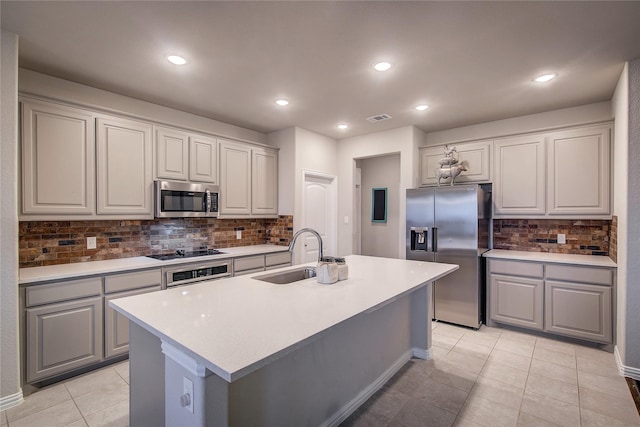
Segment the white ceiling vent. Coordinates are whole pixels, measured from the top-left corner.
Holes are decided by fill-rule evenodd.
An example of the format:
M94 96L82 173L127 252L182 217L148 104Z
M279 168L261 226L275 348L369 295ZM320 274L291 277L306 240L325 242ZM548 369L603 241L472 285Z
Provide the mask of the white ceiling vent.
M369 117L367 117L366 120L373 123L390 119L392 118L390 115L386 114L378 114L380 115L376 115Z

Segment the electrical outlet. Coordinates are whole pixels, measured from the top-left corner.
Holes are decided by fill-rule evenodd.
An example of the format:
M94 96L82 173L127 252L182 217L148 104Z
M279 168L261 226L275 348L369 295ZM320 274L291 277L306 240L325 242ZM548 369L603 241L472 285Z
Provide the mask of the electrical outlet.
M242 237L242 232L241 230L237 230L236 233L236 239L241 239Z
M566 235L564 234L558 234L557 237L557 243L560 244L566 244Z
M189 379L183 376L183 393L181 397L181 404L185 409L191 413L194 413L194 408L193 404L194 398L194 391L193 382Z
M96 237L87 237L87 249L96 249L97 246Z

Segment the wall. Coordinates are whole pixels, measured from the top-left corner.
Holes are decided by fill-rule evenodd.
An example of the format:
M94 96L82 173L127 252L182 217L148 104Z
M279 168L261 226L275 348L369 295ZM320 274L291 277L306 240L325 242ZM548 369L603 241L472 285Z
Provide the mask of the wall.
M22 94L30 94L77 103L84 106L118 114L170 125L248 142L266 143L267 139L266 134L243 128L204 117L120 95L25 69L19 69L19 89Z
M18 323L18 225L17 210L18 142L18 118L17 109L18 77L18 36L2 31L0 37L0 160L2 166L0 172L0 192L2 199L0 206L0 311L1 315L0 324L0 410L19 404L22 400L22 391L20 385L20 373Z
M617 311L616 334L616 350L622 359L621 363L625 364L627 323L627 274L628 254L626 250L628 230L627 201L628 174L629 124L629 103L628 64L625 64L612 99L612 113L615 117L614 128L613 178L614 186L614 213L618 221L617 245L619 249L617 256L617 278L616 307Z
M627 228L626 232L627 240L623 250L627 255L626 271L626 311L625 315L626 329L623 337L626 347L623 360L623 364L634 369L633 374L636 379L640 380L640 331L638 327L640 323L640 265L637 261L640 257L640 103L640 58L630 62L628 68L629 80L629 100L628 105L629 117L628 128L629 132L627 165L628 169L627 208Z
M417 166L418 146L424 145L424 133L413 126L407 126L401 128L355 137L338 140L338 187L339 191L338 200L338 218L342 219L338 223L338 255L347 255L353 253L353 243L354 235L353 218L356 211L355 204L355 160L392 154L400 154L400 171L399 224L396 237L396 248L404 259L406 210L406 196L405 189L417 186L418 180L418 170ZM347 217L347 223L342 220ZM394 241L387 244L393 245Z
M293 127L276 132L267 135L268 144L279 148L279 214L284 215L293 215L293 230L298 230L304 226L303 209L303 171L311 171L331 176L337 176L337 140L297 127ZM324 249L326 254L337 254L336 242L337 238L335 230L333 242ZM302 245L296 245L296 254L293 260L302 260ZM334 220L338 217L336 212Z
M605 220L575 220L525 219L493 219L493 249L517 250L571 254L598 255L607 256L609 254L612 231L611 221ZM566 234L566 244L557 244L557 233Z
M363 159L358 161L362 176L362 187L361 242L361 255L367 255L394 258L401 258L398 246L389 243L397 240L399 226L400 174L400 154ZM371 221L372 188L387 188L387 222L379 223Z
M512 135L528 132L540 131L564 127L611 120L611 103L607 101L599 103L580 106L501 120L463 127L428 133L426 137L426 145L434 145L450 143Z
M20 268L122 258L155 254L171 253L178 249L185 249L191 251L209 248L220 248L266 244L287 245L292 237L293 223L292 216L281 216L276 219L208 219L186 218L145 220L83 221L20 221L19 234L19 244ZM97 247L90 250L86 248L86 237L96 237ZM236 231L242 231L242 238L237 240Z

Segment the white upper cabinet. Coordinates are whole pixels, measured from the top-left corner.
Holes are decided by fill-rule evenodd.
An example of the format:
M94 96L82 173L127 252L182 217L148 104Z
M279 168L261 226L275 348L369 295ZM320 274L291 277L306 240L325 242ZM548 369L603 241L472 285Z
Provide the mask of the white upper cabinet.
M203 182L217 184L218 178L217 139L197 134L190 133L182 130L163 127L155 127L156 149L156 175L158 179L165 179L182 181Z
M30 100L22 102L22 214L33 215L93 215L95 211L95 163L94 114L88 111L52 103Z
M251 215L251 187L252 183L251 176L251 147L244 145L235 143L228 141L220 140L220 215Z
M277 151L266 148L256 147L224 140L220 140L220 214L228 217L239 216L272 216L278 214L278 199L277 194L278 178Z
M494 171L493 190L494 212L495 216L526 215L545 215L545 176L544 135L533 135L524 136L497 140L494 144Z
M458 160L458 164L464 163L467 170L462 172L455 180L456 185L469 182L487 182L491 180L490 167L490 153L492 141L478 141L474 142L451 144L448 145L450 149L455 147L456 151L453 155ZM434 147L423 147L419 149L420 167L420 186L437 184L437 171L440 167L438 161L445 157L444 150L444 146L438 146ZM440 183L450 183L450 179Z
M601 125L551 133L548 137L548 188L547 193L548 213L552 215L610 215L610 149L610 133L611 129L609 125Z
M162 179L181 180L185 181L188 180L189 174L188 170L189 164L189 135L185 132L169 128L155 127L156 139L156 155L157 163L156 165L157 177Z
M218 184L218 165L217 154L218 150L217 139L198 135L189 137L189 181L204 182Z
M277 192L278 186L278 176L277 153L273 150L253 148L252 153L252 213L256 215L276 215L278 212L278 196Z
M105 116L100 116L97 120L97 211L98 215L140 215L146 218L153 218L152 187L152 125L145 123L121 118Z

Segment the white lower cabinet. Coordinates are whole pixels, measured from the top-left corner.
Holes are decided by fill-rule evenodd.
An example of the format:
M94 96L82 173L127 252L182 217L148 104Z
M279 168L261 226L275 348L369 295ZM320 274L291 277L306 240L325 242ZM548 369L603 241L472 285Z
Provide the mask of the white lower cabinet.
M613 330L613 314L614 270L610 268L593 267L551 263L490 259L488 265L489 296L488 301L489 324L502 323L605 344L612 344Z
M103 350L102 319L103 314L102 305L102 296L48 305L26 309L26 320L27 336L26 349L27 363L26 382L33 382L102 361Z
M104 297L105 328L105 349L105 358L108 358L128 353L129 349L129 320L109 306L109 301L116 299L161 290L160 284L157 287L147 288L131 291L115 293Z
M108 306L110 300L155 291L161 289L161 268L144 270L42 284L36 284L24 287L21 298L24 302L26 371L25 383L34 383L89 366L128 352L129 332L128 320Z
M491 275L490 283L491 291L491 318L496 321L538 330L543 330L543 305L544 301L543 297L544 283L542 279L535 279L513 276Z

